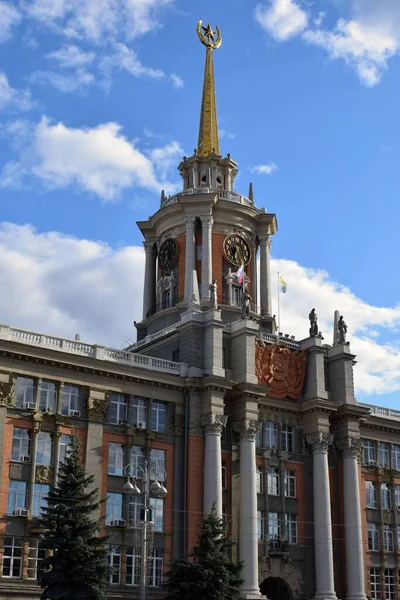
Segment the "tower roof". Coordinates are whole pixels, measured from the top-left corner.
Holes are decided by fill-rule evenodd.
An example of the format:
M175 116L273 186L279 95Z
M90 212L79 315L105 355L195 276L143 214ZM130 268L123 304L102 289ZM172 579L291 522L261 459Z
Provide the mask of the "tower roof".
M197 32L200 40L206 47L206 56L204 76L198 142L198 154L202 156L207 156L213 153L220 155L216 102L213 60L212 52L221 45L222 39L218 26L214 32L210 25L203 26L200 19L197 26Z

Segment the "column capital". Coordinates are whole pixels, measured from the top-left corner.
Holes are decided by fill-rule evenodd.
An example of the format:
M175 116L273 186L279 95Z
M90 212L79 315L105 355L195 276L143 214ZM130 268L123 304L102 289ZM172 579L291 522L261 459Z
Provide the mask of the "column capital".
M331 434L320 432L316 432L306 436L307 443L312 447L314 453L327 453L328 451L329 445L331 445L333 441L333 434Z
M240 434L241 440L248 440L255 441L257 433L261 430L262 423L257 421L247 419L243 419L234 423L233 424L233 428L235 432Z
M184 222L187 230L188 229L193 228L195 224L196 218L195 216L185 216L184 218Z
M258 235L258 237L260 244L266 244L267 250L270 251L272 247L272 239L270 234L260 234L262 235Z
M154 246L156 241L155 239L147 239L143 241L143 246L146 254L147 253L151 252L154 250Z
M361 458L362 447L362 443L360 438L356 438L348 436L343 438L336 440L336 445L339 451L343 452L343 458L352 457L359 459Z
M203 227L212 227L214 223L214 220L212 215L207 215L203 216L200 216L200 219Z
M213 434L220 435L222 431L223 427L225 427L227 420L227 416L214 413L210 412L201 418L201 423L204 428L206 434Z

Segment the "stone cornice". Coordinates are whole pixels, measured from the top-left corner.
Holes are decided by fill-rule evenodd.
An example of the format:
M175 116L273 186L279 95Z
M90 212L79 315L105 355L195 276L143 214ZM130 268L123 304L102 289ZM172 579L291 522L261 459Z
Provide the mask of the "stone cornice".
M336 413L339 408L337 404L333 403L328 400L326 400L319 398L314 398L303 402L299 405L299 409L301 413L306 414L315 412Z

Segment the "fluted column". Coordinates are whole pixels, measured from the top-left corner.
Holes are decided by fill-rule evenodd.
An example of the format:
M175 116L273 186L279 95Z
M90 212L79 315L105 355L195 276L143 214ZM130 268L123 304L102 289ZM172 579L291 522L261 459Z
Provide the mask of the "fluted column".
M213 218L210 214L206 216L200 217L202 225L202 256L201 279L201 298L204 304L206 303L210 295L209 286L212 279L212 236Z
M270 251L272 243L271 240L270 235L267 234L259 236L260 252L260 301L261 311L263 315L272 315L271 298L271 285L270 262Z
M234 428L240 435L240 498L239 549L240 559L244 564L242 574L244 581L241 592L241 597L251 600L262 597L259 589L258 578L258 556L257 511L256 470L256 436L262 424L254 420L243 419L234 424Z
M253 264L252 287L252 294L254 303L256 307L256 312L259 312L258 286L258 282L257 255L258 247L257 243L254 243L253 250Z
M191 216L185 217L186 235L185 265L185 301L190 302L192 299L191 295L193 294L192 287L192 274L196 267L195 260L195 225L196 217Z
M329 475L328 462L328 448L334 437L330 434L318 432L307 436L307 441L313 448L313 490L314 512L314 542L316 587L315 600L336 600L334 584L333 554Z
M364 559L362 533L362 522L359 485L358 458L361 448L361 440L357 438L346 437L337 441L337 446L343 453L343 479L344 501L344 520L346 571L346 590L347 588L346 600L366 600L365 590L364 567Z
M202 422L205 432L204 476L204 515L210 513L214 503L218 516L222 517L222 471L221 448L221 435L222 429L226 424L227 418L226 416L213 413L209 413L202 418Z
M149 312L155 305L156 289L155 290L156 272L156 256L154 244L154 240L145 240L143 244L145 251L145 271L143 297L143 320L146 319Z

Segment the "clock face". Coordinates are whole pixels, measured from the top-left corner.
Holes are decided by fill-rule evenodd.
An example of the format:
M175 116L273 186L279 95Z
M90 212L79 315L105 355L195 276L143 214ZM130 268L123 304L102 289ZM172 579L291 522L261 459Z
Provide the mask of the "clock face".
M245 266L249 263L251 256L251 252L248 244L244 238L240 235L234 234L226 237L224 241L223 246L225 256L229 262L238 267L242 266L242 262Z
M158 255L159 267L164 270L171 268L175 262L177 257L177 245L174 239L170 238L163 242L159 251Z

